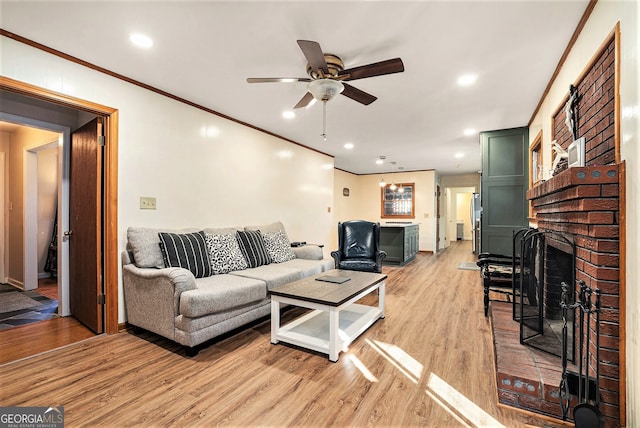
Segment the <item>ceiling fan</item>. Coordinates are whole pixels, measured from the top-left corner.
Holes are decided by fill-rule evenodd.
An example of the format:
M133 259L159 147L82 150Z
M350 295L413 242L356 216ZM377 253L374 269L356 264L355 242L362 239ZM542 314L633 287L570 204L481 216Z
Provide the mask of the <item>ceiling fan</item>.
M364 105L368 105L375 101L377 97L356 88L345 82L376 76L404 72L404 66L400 57L344 70L344 64L341 58L333 54L324 53L317 41L299 40L297 42L308 62L307 68L308 78L247 78L247 83L288 82L308 82L307 92L294 107L295 109L307 106L314 99L325 102L330 100L339 93Z

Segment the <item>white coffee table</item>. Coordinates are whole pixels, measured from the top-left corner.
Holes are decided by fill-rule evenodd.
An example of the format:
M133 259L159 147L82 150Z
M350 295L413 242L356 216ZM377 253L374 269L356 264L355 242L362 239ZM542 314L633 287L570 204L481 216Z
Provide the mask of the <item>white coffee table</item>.
M337 362L340 352L345 350L347 346L380 318L384 318L385 274L342 270L332 270L270 289L271 305L271 344L283 342L327 354L331 362ZM284 325L280 325L280 309L283 304L313 309L314 310ZM353 303L375 290L379 290L377 307ZM328 277L350 278L344 283L335 283L316 280Z

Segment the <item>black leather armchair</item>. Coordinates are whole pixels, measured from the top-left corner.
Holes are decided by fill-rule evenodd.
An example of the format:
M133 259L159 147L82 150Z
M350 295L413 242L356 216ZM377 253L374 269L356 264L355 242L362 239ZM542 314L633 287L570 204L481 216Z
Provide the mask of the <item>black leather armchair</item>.
M351 220L353 221L342 222L338 224L338 250L332 252L331 255L335 261L335 268L349 270L375 272L381 273L382 269L382 262L387 256L386 252L381 250L379 246L380 236L380 224L362 220Z

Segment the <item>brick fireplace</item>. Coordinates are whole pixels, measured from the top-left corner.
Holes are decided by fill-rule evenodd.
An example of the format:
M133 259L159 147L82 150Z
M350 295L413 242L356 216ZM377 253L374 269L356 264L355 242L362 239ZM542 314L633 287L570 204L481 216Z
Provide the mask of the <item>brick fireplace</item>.
M624 178L624 165L620 163L619 148L618 99L619 95L616 40L613 32L574 83L578 96L575 107L577 137L585 137L585 167L575 167L556 173L549 180L538 183L526 193L532 207L531 222L543 231L550 231L567 236L575 245L575 281L582 280L592 289L600 288L602 294L599 367L600 371L600 411L605 415L605 427L619 427L621 411L620 393L625 384L621 377L621 315L620 258L621 190ZM561 371L561 358L519 344L518 325L511 320L511 309L508 303L498 303L491 306L496 358L498 397L501 403L557 417L561 415L559 401L559 386ZM569 98L568 94L550 117L552 123L551 138L566 150L574 137L566 124L565 104ZM596 361L594 356L590 361L591 377L595 374ZM589 329L593 332L596 323L592 317Z
M591 288L600 288L602 295L600 368L600 391L602 399L600 410L606 417L606 426L619 426L620 354L620 288L619 249L620 245L619 222L619 170L617 165L569 168L527 192L527 197L532 203L534 217L539 229L559 232L573 237L576 247L576 280L582 280ZM595 325L592 321L590 328L595 330Z

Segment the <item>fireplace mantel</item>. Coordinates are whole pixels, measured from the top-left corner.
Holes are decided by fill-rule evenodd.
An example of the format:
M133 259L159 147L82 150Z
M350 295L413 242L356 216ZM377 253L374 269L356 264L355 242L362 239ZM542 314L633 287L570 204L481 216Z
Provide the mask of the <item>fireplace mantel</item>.
M528 200L533 200L541 198L568 188L584 185L617 184L619 180L618 165L607 165L603 166L572 167L565 170L545 181L528 190L526 195Z

